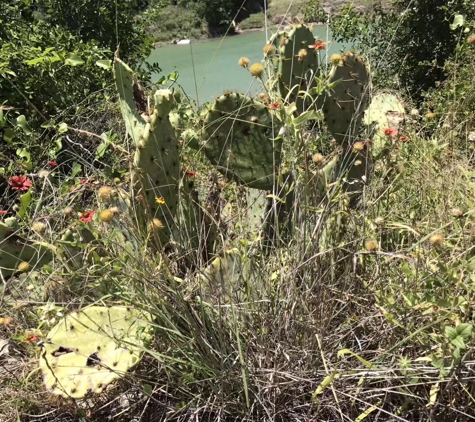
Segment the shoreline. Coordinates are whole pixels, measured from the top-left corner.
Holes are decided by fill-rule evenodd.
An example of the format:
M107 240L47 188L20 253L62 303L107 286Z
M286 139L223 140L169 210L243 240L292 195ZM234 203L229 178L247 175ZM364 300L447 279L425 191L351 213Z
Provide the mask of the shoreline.
M235 32L231 34L227 34L226 36L237 36L242 35L247 33L260 32L264 32L266 27L261 27L259 28L253 28L241 30L239 29L235 30ZM154 44L154 48L160 48L166 46L174 46L178 47L189 44L178 45L177 42L181 40L176 39L171 41L160 41ZM225 35L220 36L201 38L190 38L190 43L204 42L224 37ZM273 24L275 25L269 26L269 30L284 29L290 25L277 25ZM323 23L317 23L313 22L306 25L313 26L317 26L326 25Z

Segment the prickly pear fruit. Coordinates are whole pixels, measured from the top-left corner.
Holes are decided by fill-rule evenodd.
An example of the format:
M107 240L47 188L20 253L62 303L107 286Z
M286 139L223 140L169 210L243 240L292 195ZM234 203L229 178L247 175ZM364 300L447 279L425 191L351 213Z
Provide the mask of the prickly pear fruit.
M217 98L206 113L204 120L203 138L205 139L204 150L206 155L211 162L217 166L217 170L225 176L249 187L260 189L272 189L275 175L281 161L282 139L277 137L280 126L280 121L274 117L266 106L255 100L238 93L227 93Z
M137 364L141 359L143 347L147 344L150 338L149 318L140 311L120 306L109 307L97 306L90 306L80 311L69 314L60 321L49 333L43 344L40 362L40 366L43 376L43 381L48 391L54 394L68 398L81 399L89 392L100 393L113 381L125 375L127 371Z

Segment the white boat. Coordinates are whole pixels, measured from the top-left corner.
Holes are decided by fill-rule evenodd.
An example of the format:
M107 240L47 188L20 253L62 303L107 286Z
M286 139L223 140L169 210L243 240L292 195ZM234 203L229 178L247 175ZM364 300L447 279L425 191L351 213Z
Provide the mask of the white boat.
M184 39L179 41L178 40L177 45L183 45L190 44L191 40L187 39Z

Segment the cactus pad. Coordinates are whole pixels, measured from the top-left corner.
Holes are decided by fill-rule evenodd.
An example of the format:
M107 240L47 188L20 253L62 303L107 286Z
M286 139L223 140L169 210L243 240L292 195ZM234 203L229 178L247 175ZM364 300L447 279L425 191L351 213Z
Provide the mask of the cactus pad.
M217 98L204 117L204 127L203 134L206 141L204 148L206 155L223 175L249 187L260 189L272 189L275 173L280 164L281 156L282 142L280 138L276 139L280 126L280 121L274 117L265 105L255 100L237 93L229 93Z
M290 103L295 102L298 110L301 113L306 110L312 102L312 98L306 98L298 91L307 91L316 85L316 79L319 75L319 60L318 51L311 47L315 42L314 36L309 28L304 25L297 25L288 33L284 31L278 31L268 42L274 46L274 54L266 54L266 61L268 72L272 76L270 80L270 88L276 85L280 95L286 102Z
M32 268L44 265L50 262L53 258L53 248L49 245L44 243L28 241L15 234L14 229L5 224L0 223L0 272L3 277L8 277L16 272L20 263L27 262Z
M384 128L393 128L397 130L404 119L404 106L395 95L384 93L374 96L369 107L365 112L364 121L366 125L371 126L372 133L370 135L373 144L372 153L374 157L378 157L384 150L389 139L384 133Z
M363 61L351 52L347 52L342 57L341 61L333 64L329 76L329 83L334 84L326 93L323 106L324 119L330 132L332 133L335 140L341 144L348 143L352 140L352 136L359 132L364 111L367 105L369 77L369 73Z
M122 114L126 124L127 132L132 138L136 147L132 176L135 197L142 198L142 206L136 207L137 215L142 227L146 227L149 222L156 218L163 222L163 229L159 231L158 236L161 246L169 242L173 225L173 218L178 208L179 158L179 144L175 135L175 131L169 120L169 114L174 103L173 93L168 90L158 90L154 96L154 109L152 113L145 107L146 102L130 68L116 57L114 64L114 69L116 84L119 95Z
M40 361L40 366L46 388L53 394L76 399L84 398L87 393L101 393L105 387L118 378L123 377L126 372L140 361L142 348L146 344L149 337L149 328L148 319L138 311L129 308L118 306L111 307L91 306L77 312L73 312L64 318L50 331L44 344Z

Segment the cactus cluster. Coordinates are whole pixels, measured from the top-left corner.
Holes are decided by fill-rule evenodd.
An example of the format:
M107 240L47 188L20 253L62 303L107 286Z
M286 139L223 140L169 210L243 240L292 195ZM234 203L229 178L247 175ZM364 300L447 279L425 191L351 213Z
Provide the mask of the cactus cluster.
M143 348L149 340L149 319L140 312L126 307L116 306L111 307L95 306L90 306L78 312L73 312L65 317L50 331L42 345L40 364L44 384L51 393L65 397L78 399L83 398L89 393L100 393L113 381L124 376L126 372L140 361Z

